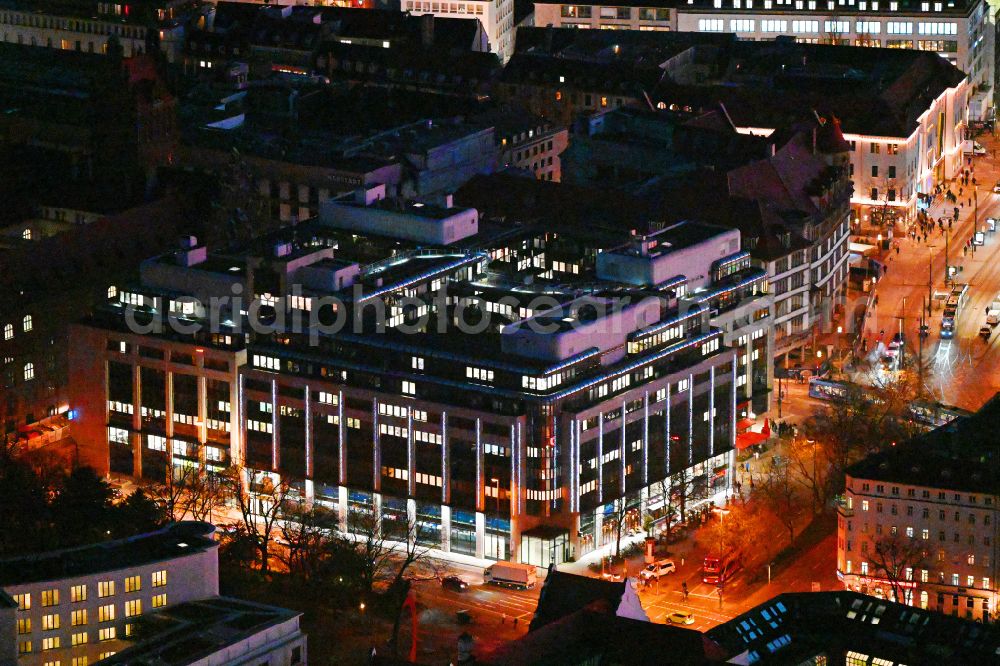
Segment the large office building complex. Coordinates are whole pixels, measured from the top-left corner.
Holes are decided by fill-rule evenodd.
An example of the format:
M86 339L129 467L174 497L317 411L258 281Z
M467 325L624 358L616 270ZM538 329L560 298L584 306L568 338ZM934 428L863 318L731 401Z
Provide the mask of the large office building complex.
M589 240L529 226L501 226L472 212L421 201L398 207L381 199L381 187L326 205L318 220L282 229L235 252L216 254L190 240L181 250L145 261L139 285L118 287L115 297L78 331L70 369L82 459L97 469L161 480L177 465L206 465L211 471L241 464L251 485L286 478L299 496L337 511L343 530L355 529L357 516L373 517L384 526L417 523L417 539L444 552L487 559L517 559L545 566L614 540L610 517L626 509L634 522L661 494L659 481L680 473L704 498L729 488L737 411L749 411L748 374L768 372L771 310L766 271L752 267L736 231L683 222L643 237L622 229ZM270 322L266 330L250 329L249 320Z

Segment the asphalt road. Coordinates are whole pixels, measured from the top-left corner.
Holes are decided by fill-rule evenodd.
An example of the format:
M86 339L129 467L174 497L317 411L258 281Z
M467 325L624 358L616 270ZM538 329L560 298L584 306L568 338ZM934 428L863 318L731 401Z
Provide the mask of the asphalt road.
M941 302L936 300L928 319L929 333L923 344L923 355L930 363L930 371L925 379L925 387L932 396L941 402L975 410L1000 389L1000 328L994 330L987 342L978 336L979 329L985 322L985 308L1000 291L1000 232L986 234L986 244L963 255L963 247L976 229L985 229L987 217L1000 217L1000 196L991 192L1000 177L998 162L989 156L974 158L979 203L977 220L973 220L974 207L966 206L960 209L960 218L948 235L948 263L963 268L953 280L970 284L968 299L959 316L955 338L949 340L940 338ZM888 272L875 286L879 301L866 325L870 350L879 332L885 331L884 339L888 341L901 326L909 344L905 351L909 356L918 352L917 337L920 315L928 294L928 281L932 291L944 291L946 235L935 231L926 242L897 237L899 252L892 250L887 255ZM936 203L932 208L932 218L949 213L954 204ZM987 135L978 139L988 150L1000 148L1000 143ZM968 205L969 186L962 197ZM958 184L951 187L957 195Z

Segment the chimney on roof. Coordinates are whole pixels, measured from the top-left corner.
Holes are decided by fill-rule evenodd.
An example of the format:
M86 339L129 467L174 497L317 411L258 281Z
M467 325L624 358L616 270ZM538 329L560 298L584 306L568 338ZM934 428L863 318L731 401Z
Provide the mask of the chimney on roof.
M425 14L421 16L421 44L426 48L431 48L434 44L434 20L435 18L433 14Z

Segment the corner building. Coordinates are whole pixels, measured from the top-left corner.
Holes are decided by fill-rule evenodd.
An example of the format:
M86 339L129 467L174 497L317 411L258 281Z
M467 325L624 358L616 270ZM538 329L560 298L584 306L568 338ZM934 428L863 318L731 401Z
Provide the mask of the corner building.
M236 254L221 256L194 245L144 263L141 284L124 289L78 330L80 344L70 363L82 456L99 470L158 479L184 465L205 465L211 471L243 464L251 491L267 480L287 479L296 497L334 510L346 532L357 528L353 516L375 517L382 528L415 521L418 541L457 558L512 559L547 567L614 541L613 518L620 510L637 530L643 514L662 503L660 480L683 473L694 494L706 499L729 490L737 404L748 400L746 361L724 342L730 337L747 346L767 341L770 306L765 271L752 267L733 231L691 224L675 234L688 248L687 259L643 288L612 280L527 284L504 269L534 263L540 252L528 238L473 225L448 247L408 247L407 242L340 229L342 209L330 204L318 220L274 233ZM200 303L236 285L288 318L270 334L241 332L231 311L212 332L139 333L125 325L128 316L174 313L192 324L208 318ZM328 306L330 295L352 326L333 332L288 323ZM454 217L426 203L417 210L424 225ZM736 312L724 331L713 323L721 314ZM657 238L669 248L670 229ZM680 269L698 277L691 285Z
M839 508L837 574L849 589L890 599L894 583L900 590L903 603L963 618L989 623L997 618L998 588L998 525L1000 500L997 462L1000 455L994 434L1000 422L1000 394L971 416L959 418L910 442L864 459L847 470L845 499ZM907 547L891 550L888 557L879 556L876 546L894 537Z

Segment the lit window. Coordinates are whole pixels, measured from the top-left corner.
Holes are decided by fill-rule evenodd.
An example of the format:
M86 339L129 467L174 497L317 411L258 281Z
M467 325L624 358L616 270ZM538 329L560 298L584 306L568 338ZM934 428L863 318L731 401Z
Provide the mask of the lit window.
M79 626L87 624L87 618L88 614L87 609L81 609L72 611L71 616L71 626Z
M167 570L162 570L151 573L151 582L153 587L161 587L167 584Z
M31 598L30 593L19 594L13 595L13 599L14 599L18 606L18 610L22 611L31 610Z
M3 332L4 330L4 341L9 340L13 338L14 333L14 329L13 325L8 323L4 325Z
M130 617L138 615L141 615L142 611L141 600L139 599L134 599L126 602L125 607L125 616Z
M114 581L102 581L98 583L98 591L99 597L103 598L109 596L115 595L115 586Z
M21 618L17 620L17 634L27 634L31 633L31 618Z
M22 322L23 332L30 332L33 328L33 321L31 315L27 315L23 318Z
M29 639L28 641L22 641L18 643L18 650L19 654L28 654L32 652L32 643Z
M159 608L165 606L167 602L167 594L154 595L151 600L153 608Z
M98 618L99 622L107 622L115 620L115 609L114 604L108 604L99 607L99 613Z
M42 650L45 651L59 648L61 643L59 635L50 637L43 638L42 643Z
M402 381L402 393L408 395L415 395L416 390L414 382L406 381Z
M86 601L87 597L87 586L83 584L79 585L71 586L71 601L75 603L78 602Z
M72 666L89 666L89 656L82 656L80 657L72 657ZM84 638L87 636L84 634Z
M105 641L114 640L116 637L116 628L112 626L111 627L101 628L99 631L99 641Z
M58 589L53 589L51 590L45 590L41 592L41 602L43 607L58 605L59 601L59 593Z
M73 646L84 644L88 643L88 632L85 631L72 634L71 641Z
M29 381L34 379L34 366L32 362L29 362L24 365L23 375L25 381Z
M60 616L57 614L48 614L42 616L42 630L52 630L60 628Z
M125 582L125 589L126 593L131 592L135 592L141 590L141 577L137 575L135 576L126 577Z

